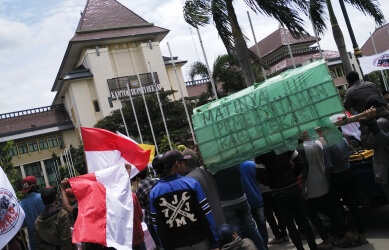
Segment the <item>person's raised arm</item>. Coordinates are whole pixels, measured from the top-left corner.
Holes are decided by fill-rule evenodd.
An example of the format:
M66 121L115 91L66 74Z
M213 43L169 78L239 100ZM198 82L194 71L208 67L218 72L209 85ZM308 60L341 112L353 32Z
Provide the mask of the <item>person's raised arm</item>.
M74 208L74 207L70 205L68 198L66 194L66 188L68 183L68 178L63 179L60 184L61 194L61 198L63 206L63 207L67 212L72 213Z

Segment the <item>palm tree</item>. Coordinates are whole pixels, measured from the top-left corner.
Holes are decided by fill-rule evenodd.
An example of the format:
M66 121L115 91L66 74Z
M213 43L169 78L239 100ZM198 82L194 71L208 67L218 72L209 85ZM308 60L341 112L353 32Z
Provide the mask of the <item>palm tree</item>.
M209 23L211 16L221 39L229 55L237 58L239 65L242 70L245 82L247 86L251 86L255 81L255 75L252 67L250 55L244 36L238 22L233 4L233 0L186 0L184 7L184 17L187 23L194 27L204 26ZM303 21L299 16L297 10L301 10L308 15L308 7L305 0L245 0L245 3L256 13L260 13L274 18L287 27L290 32L297 38L307 33L303 27Z
M239 64L236 58L232 57L227 54L217 56L213 65L212 76L213 80L217 83L222 83L223 95L227 95L235 92L245 88L245 84L243 75L239 67ZM188 73L191 80L193 80L197 76L204 78L209 78L208 72L205 64L201 62L197 61L190 66ZM210 84L208 86L208 94L212 95L212 90Z
M329 14L333 34L344 68L345 74L348 74L352 69L347 50L345 45L345 41L341 30L336 17L334 13L332 5L331 0L310 0L310 15L312 19L313 24L318 33L319 34L323 34L326 29L325 17L324 10L326 6ZM375 0L344 0L345 2L350 4L360 10L363 14L372 16L375 20L376 24L380 26L380 25L384 24L385 20L383 14L379 8L379 3Z

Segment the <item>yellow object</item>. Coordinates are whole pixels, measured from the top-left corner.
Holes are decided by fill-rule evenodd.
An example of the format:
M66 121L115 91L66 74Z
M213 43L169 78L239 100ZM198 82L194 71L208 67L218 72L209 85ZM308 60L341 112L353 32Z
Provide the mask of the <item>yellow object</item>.
M145 150L149 150L151 151L150 154L149 163L152 163L153 158L154 160L155 152L155 145L143 144L138 144L141 148Z
M350 155L349 160L349 161L353 162L351 161L360 161L366 159L367 159L373 156L374 152L374 150L362 150L364 151L359 151L354 153Z

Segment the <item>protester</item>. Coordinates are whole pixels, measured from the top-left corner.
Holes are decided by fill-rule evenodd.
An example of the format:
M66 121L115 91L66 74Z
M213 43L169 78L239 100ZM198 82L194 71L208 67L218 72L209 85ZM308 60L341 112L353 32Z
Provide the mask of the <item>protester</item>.
M55 249L68 250L75 249L74 244L73 246L72 241L69 218L67 212L63 209L57 206L58 196L56 188L52 187L46 187L42 192L42 199L45 207L41 214L37 218L35 222L35 238L37 245L38 249L43 250L57 250Z
M175 249L193 249L197 250L208 249L218 249L218 240L214 221L210 207L199 182L192 178L182 176L186 171L185 160L191 158L188 155L184 156L177 150L173 150L166 152L163 156L163 170L159 169L158 172L162 172L161 179L152 189L150 193L150 211L153 222L162 244L166 250Z
M303 148L299 151L306 163L302 175L302 188L306 193L309 217L312 223L318 231L323 242L318 245L320 249L332 249L332 245L347 244L351 246L355 245L356 238L348 229L344 222L340 209L330 195L329 190L330 184L325 171L327 165L327 169L332 162L329 158L325 162L325 157L326 153L320 140L312 140L307 132L304 132L302 137L303 143ZM318 215L318 212L322 213L330 217L333 236L339 236L341 232L342 234L345 233L347 242L340 242L335 238L331 241L330 237L321 220Z
M347 206L351 212L355 220L358 231L358 235L357 239L360 243L364 244L368 243L365 236L365 228L362 216L360 214L357 198L355 194L355 179L353 174L350 168L349 160L350 152L349 145L346 139L344 137L341 141L334 145L329 148L330 156L332 163L331 176L330 189L330 193L333 198L339 202L341 198L342 200Z
M258 229L264 242L266 246L268 242L268 234L267 230L266 219L264 211L264 205L262 196L257 184L256 179L256 165L254 161L246 161L240 164L241 175L241 179L244 191L246 195L251 210L251 214L256 223Z
M263 165L259 164L256 164L256 180L263 199L265 217L275 237L267 243L271 245L276 244L282 244L290 241L288 235L287 237L286 225L279 212L279 210L276 206L275 202L273 198L273 193L269 186L262 183L259 177L262 171L266 171ZM269 183L266 179L264 183Z
M267 153L256 157L255 160L256 164L262 164L265 168L265 172L261 175L266 175L269 186L273 191L273 197L287 226L291 240L297 249L300 250L304 249L301 241L300 234L295 225L295 219L299 222L299 226L305 234L310 249L319 249L315 241L315 237L307 217L303 200L301 194L301 190L297 183L297 176L300 172L303 166L303 161L296 151L287 151L277 155L273 150ZM292 168L291 163L295 166Z
M141 207L137 198L135 194L131 192L133 200L134 208L133 231L133 237L132 244L134 250L145 250L146 248L144 241L144 234L141 223L143 215ZM60 184L61 192L61 197L64 209L68 212L73 215L74 219L77 220L78 214L78 207L71 206L69 202L68 197L66 194L67 187L69 184L68 178L63 179ZM87 249L113 249L111 248L107 248L97 244L93 243L87 243L86 246ZM130 173L131 165L126 165L126 168L129 175Z
M372 96L367 99L366 105L366 114L372 118L361 124L360 128L361 132L361 137L362 143L366 149L374 149L373 162L374 174L375 178L375 182L381 184L383 188L387 198L389 201L389 131L389 116L386 115L375 118L376 110L378 108L387 107L387 103L381 100L380 96Z
M238 226L238 233L242 236L244 231L252 241L253 241L257 248L261 250L266 249L266 246L261 235L260 234L250 211L250 207L247 201L246 195L245 195L241 181L241 173L239 164L234 166L220 170L214 175L219 193L225 218L228 224L234 225Z
M257 249L254 243L248 238L240 238L237 232L237 228L234 228L234 226L227 224L223 224L219 227L218 231L218 235L220 243L220 245L223 247L220 249L225 250L257 250Z
M200 184L210 205L213 217L214 217L216 228L219 228L222 224L226 223L220 201L219 193L218 193L215 179L210 173L204 170L199 167L200 165L199 160L195 152L190 149L186 148L182 151L183 156L189 155L192 157L186 161L186 165L187 175L185 176L196 179Z
M37 180L35 176L26 176L22 181L22 186L23 188L22 193L28 195L20 201L20 205L23 209L25 213L25 218L23 226L27 226L28 237L29 241L29 245L31 250L36 250L38 249L35 243L35 228L34 224L36 219L44 209L45 207L42 201L41 196L38 189Z
M385 101L383 97L375 84L371 82L364 81L359 79L359 75L356 71L352 71L346 75L346 79L349 85L349 87L346 92L345 97L344 108L350 112L352 108L358 113L362 113L365 109L366 100L370 96L376 95L377 96L384 101Z
M154 242L158 249L162 247L160 243L152 222L150 214L150 210L149 195L152 188L158 181L160 179L154 178L150 178L147 176L148 172L148 168L147 168L141 172L136 176L141 179L141 180L136 190L136 195L142 208L144 209L144 220L152 237ZM153 169L159 169L160 167L156 165L163 163L161 162L162 154L155 156L152 162Z

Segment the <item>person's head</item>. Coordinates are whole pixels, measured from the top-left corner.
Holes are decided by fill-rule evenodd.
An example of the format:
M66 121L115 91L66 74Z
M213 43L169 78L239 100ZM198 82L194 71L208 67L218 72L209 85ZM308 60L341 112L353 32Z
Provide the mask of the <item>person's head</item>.
M152 167L156 173L156 174L161 175L162 175L164 168L163 159L162 161L163 157L163 154L159 154L155 156L152 162Z
M359 74L357 72L353 71L352 71L346 75L346 79L348 83L350 86L355 82L359 80Z
M53 187L49 186L42 190L41 195L42 200L45 206L49 205L54 204L57 202L58 195L57 197L57 191L55 187Z
M186 169L187 173L188 173L192 171L200 166L199 160L195 152L192 150L188 148L186 148L182 153L183 157L184 156L190 155L191 158L187 159L186 162Z
M141 180L145 179L147 177L148 171L148 167L146 167L146 168L137 174L137 177Z
M72 189L73 188L68 188L64 191L66 192L66 197L67 195L68 200L71 204L75 202L76 200L76 198Z
M165 176L173 174L179 174L184 175L186 172L186 165L185 160L189 159L192 157L189 155L184 156L177 150L171 150L166 152L165 152L163 156L163 163L165 168L163 172L162 176Z
M369 96L366 100L365 110L366 109L368 109L372 107L377 108L383 107L387 107L388 105L388 104L382 97L377 95L372 95L374 96Z
M23 177L22 184L23 190L21 192L25 194L25 193L29 193L29 192L34 190L38 188L37 183L37 178L34 176L28 176L24 178Z
M228 224L223 223L219 228L217 232L221 245L224 245L229 243L235 240L239 236L237 232L237 228L235 226Z

